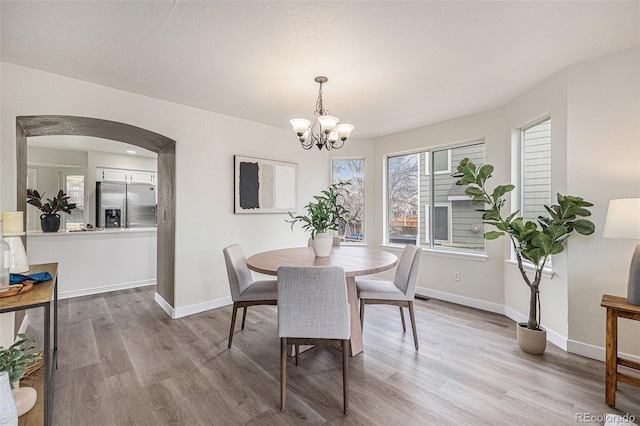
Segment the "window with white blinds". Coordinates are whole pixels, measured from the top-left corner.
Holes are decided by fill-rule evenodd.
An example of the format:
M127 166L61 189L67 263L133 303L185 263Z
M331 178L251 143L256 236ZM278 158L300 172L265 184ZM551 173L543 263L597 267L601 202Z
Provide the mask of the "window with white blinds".
M522 131L521 139L522 143L522 192L521 213L525 221L536 221L537 217L541 215L548 216L544 204L551 204L551 119L549 118Z

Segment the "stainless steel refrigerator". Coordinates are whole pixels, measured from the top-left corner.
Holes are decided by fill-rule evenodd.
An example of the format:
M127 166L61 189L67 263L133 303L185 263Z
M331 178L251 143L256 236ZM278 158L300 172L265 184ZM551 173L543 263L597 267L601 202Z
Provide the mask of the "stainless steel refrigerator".
M96 191L96 221L98 227L111 228L131 228L156 227L156 189L154 185L135 183L111 182L97 182Z

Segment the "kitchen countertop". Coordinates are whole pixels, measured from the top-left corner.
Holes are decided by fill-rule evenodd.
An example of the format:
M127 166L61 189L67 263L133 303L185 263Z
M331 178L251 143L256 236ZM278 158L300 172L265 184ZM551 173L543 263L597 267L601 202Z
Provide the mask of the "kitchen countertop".
M27 237L41 237L64 236L75 236L98 235L118 235L123 236L128 234L157 232L157 227L149 227L145 228L108 228L101 231L75 231L61 230L57 232L27 231Z

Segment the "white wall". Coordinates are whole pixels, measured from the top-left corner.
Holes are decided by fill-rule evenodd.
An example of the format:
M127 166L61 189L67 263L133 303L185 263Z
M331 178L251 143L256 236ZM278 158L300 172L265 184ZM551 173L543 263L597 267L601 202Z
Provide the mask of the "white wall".
M618 53L572 66L546 79L509 102L503 108L380 138L374 140L375 186L375 204L384 209L383 182L384 155L420 148L431 148L443 144L484 136L486 143L486 161L497 167L492 180L494 184L512 181L510 159L512 152L510 135L512 131L546 115L552 116L552 191L580 196L594 203L592 219L597 231L591 236L572 235L565 253L553 257L554 277L543 279L541 286L542 323L550 332L550 340L569 351L604 360L605 324L605 309L599 306L603 294L626 296L627 276L635 241L604 239L602 234L608 201L615 198L640 197L640 49L636 47ZM488 261L484 263L438 257L429 253L423 254L418 286L425 287L425 293L487 309L498 304L514 319L526 318L528 314L529 288L524 284L517 268L506 264L504 260L510 258L510 249L505 238L487 244ZM640 323L622 320L620 324L620 351L640 357ZM374 227L377 245L382 243L383 217L376 214ZM458 283L451 281L451 269L460 269L462 280Z
M371 155L371 141L354 139L347 142L347 147L335 152L304 151L291 131L146 97L2 62L1 86L2 91L1 116L1 206L7 210L15 209L16 190L15 147L15 116L53 114L93 117L126 123L159 133L176 141L176 244L175 307L179 308L228 297L229 292L222 250L227 245L240 242L248 255L264 250L295 245L306 245L307 235L297 227L293 233L281 214L233 215L233 154L299 163L298 204L300 208L315 194L328 185L330 178L329 157L334 156ZM314 106L310 103L310 115Z
M638 240L602 238L602 234L609 200L617 198L640 197L640 46L594 60L570 68L568 90L568 138L567 184L569 192L581 195L593 203L593 221L596 226L595 237L570 240L568 269L569 277L569 339L601 347L605 345L605 309L600 307L602 294L610 294L626 297L628 274L631 257ZM619 325L621 332L619 347L622 352L640 354L640 322L620 320Z
M552 182L552 202L555 202L555 193L567 194L566 171L567 122L566 71L562 71L545 80L516 98L505 107L506 116L505 129L510 133L516 129L520 129L545 116L551 116ZM555 333L566 338L568 330L567 319L568 315L567 266L567 252L552 257L552 262L554 274L552 278L544 278L540 285L541 315L541 322L550 334ZM505 306L513 317L528 319L530 291L516 266L505 264L504 277ZM509 260L511 254L510 247L503 255ZM512 150L516 148L510 143L505 149ZM514 191L513 199L519 199L519 195ZM509 182L514 182L513 173ZM494 179L494 183L506 183L500 182ZM517 149L512 154L518 155ZM517 204L513 209L520 209Z

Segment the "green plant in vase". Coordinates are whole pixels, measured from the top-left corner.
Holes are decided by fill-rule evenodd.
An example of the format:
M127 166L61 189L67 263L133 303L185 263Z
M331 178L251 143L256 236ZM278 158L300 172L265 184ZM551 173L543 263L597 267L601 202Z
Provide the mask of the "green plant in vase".
M57 232L60 226L60 216L57 212L63 212L71 215L71 210L76 209L76 204L69 202L70 198L63 190L59 190L58 194L51 199L46 198L46 202L41 201L44 195L44 192L41 196L38 191L33 189L27 189L27 203L36 207L42 212L41 218L41 225L43 232Z
M327 231L337 230L340 223L348 223L350 213L342 204L343 192L348 193L345 187L351 184L347 182L341 182L331 185L325 190L321 191L321 195L314 196L315 202L313 200L303 207L308 213L295 216L289 211L290 220L285 221L291 224L292 231L295 223L301 223L304 230L311 232L311 237L314 241L314 248L318 257L325 257L329 255L332 244L332 238ZM316 240L322 240L321 244L323 247L318 250ZM328 250L325 248L328 243Z
M6 371L8 374L12 389L18 381L24 377L26 371L25 368L28 363L41 359L41 356L37 354L27 354L27 351L35 348L34 344L35 340L27 337L26 334L20 333L22 334L18 334L18 340L6 349L0 345L0 371Z
M509 238L516 256L517 265L524 282L530 289L528 321L525 328L534 331L542 331L540 327L540 284L543 277L543 271L549 257L564 251L566 241L574 231L583 235L591 235L596 227L591 221L581 218L590 216L591 212L587 208L594 205L580 197L557 194L557 204L543 206L549 216L539 216L536 221L525 221L518 210L503 218L502 209L507 202L506 195L515 189L514 185L497 185L492 191L486 187L486 183L493 173L494 167L488 164L478 167L466 157L459 163L455 176L460 178L455 184L468 186L464 191L472 200L473 205L484 203L487 208L482 210L484 223L498 228L483 234L486 240L493 240L505 235ZM529 261L533 269L533 275L527 272L525 261ZM518 334L519 342L524 351L530 352L524 347ZM546 333L543 341L546 346ZM537 353L534 348L530 353Z

